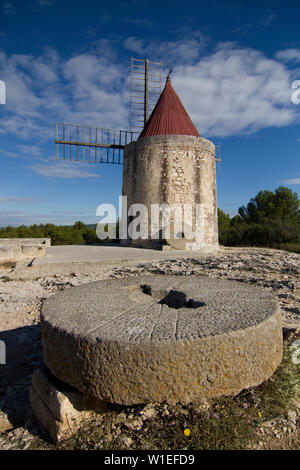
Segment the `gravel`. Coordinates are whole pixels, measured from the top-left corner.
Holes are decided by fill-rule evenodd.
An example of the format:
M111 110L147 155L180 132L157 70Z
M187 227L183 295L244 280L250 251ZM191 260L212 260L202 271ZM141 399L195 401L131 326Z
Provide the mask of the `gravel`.
M0 449L21 449L29 447L29 443L35 439L35 435L43 436L31 413L28 393L32 372L42 361L41 352L39 322L40 308L43 300L57 292L69 287L103 279L153 274L180 275L191 275L232 280L251 285L256 285L277 295L286 328L300 328L300 255L271 249L241 248L224 248L214 256L200 257L193 253L189 259L172 259L172 251L169 260L133 264L114 267L95 265L89 273L74 272L70 273L67 269L65 274L47 276L36 268L28 268L18 269L8 268L0 270L0 340L6 341L7 351L7 365L1 365L0 388L0 409L13 425L14 429L1 433L1 419L0 422ZM138 419L136 426L140 424Z

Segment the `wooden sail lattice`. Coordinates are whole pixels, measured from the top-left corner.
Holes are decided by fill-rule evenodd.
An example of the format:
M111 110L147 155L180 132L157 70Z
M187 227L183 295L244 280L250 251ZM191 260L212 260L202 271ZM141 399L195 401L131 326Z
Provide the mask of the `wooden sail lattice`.
M131 65L130 109L130 130L125 130L93 127L74 124L56 123L56 156L57 160L122 165L124 160L124 150L125 146L136 139L144 127L160 95L161 91L162 67L161 63L131 58ZM216 161L218 175L220 172L220 146L216 146Z
M142 131L161 93L162 73L162 64L153 61L131 58L131 71L130 94L130 127L131 131L139 133Z
M56 123L56 138L55 142L57 147L57 159L61 160L78 161L111 164L123 164L123 152L125 145L134 140L134 133L130 131L100 128L61 123Z
M148 59L143 60L131 58L131 65L130 111L130 130L111 129L62 123L56 123L56 137L55 141L57 149L56 152L57 160L79 161L109 164L123 164L123 150L126 145L136 139L143 128L160 94L161 88L161 64L149 61Z

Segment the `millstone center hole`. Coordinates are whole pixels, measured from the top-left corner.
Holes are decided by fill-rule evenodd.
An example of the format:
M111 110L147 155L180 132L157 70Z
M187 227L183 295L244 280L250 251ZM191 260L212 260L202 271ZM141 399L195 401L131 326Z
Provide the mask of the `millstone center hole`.
M177 309L184 308L190 308L195 309L200 307L205 306L205 303L191 298L188 299L186 294L183 292L172 288L168 290L166 289L154 289L148 285L141 285L141 290L142 288L143 293L153 297L153 300L159 304L166 305L171 308Z

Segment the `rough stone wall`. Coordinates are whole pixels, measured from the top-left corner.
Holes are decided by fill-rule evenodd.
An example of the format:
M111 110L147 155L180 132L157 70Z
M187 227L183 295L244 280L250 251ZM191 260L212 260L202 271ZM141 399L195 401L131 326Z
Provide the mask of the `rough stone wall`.
M22 261L31 260L37 257L42 257L46 255L46 247L51 245L51 239L32 239L0 238L0 261L1 263Z
M26 245L43 245L47 247L51 246L51 239L49 238L0 238L0 245L12 247L18 247Z
M148 137L129 144L125 149L123 183L123 195L128 197L128 207L135 203L142 203L148 208L149 240L151 231L150 219L151 213L151 204L192 204L194 209L197 204L204 204L204 238L198 233L196 249L219 245L218 244L217 204L216 183L215 148L212 142L200 137L170 135L172 136L158 136ZM138 240L133 242L134 245L152 247L157 247L157 242ZM193 231L195 229L195 209L192 224Z

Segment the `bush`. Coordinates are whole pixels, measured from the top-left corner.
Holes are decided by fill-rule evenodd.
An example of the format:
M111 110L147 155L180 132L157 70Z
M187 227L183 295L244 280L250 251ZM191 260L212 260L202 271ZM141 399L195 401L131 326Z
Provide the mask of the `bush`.
M247 208L243 206L239 208L238 215L232 218L232 219L222 211L218 211L219 221L219 240L221 244L232 246L261 246L273 248L288 247L292 247L292 252L300 243L300 201L297 194L285 187L279 187L274 192L268 191L261 191L248 203Z
M298 253L300 254L300 242L299 244L287 243L283 243L279 245L279 248L283 250L291 252Z

